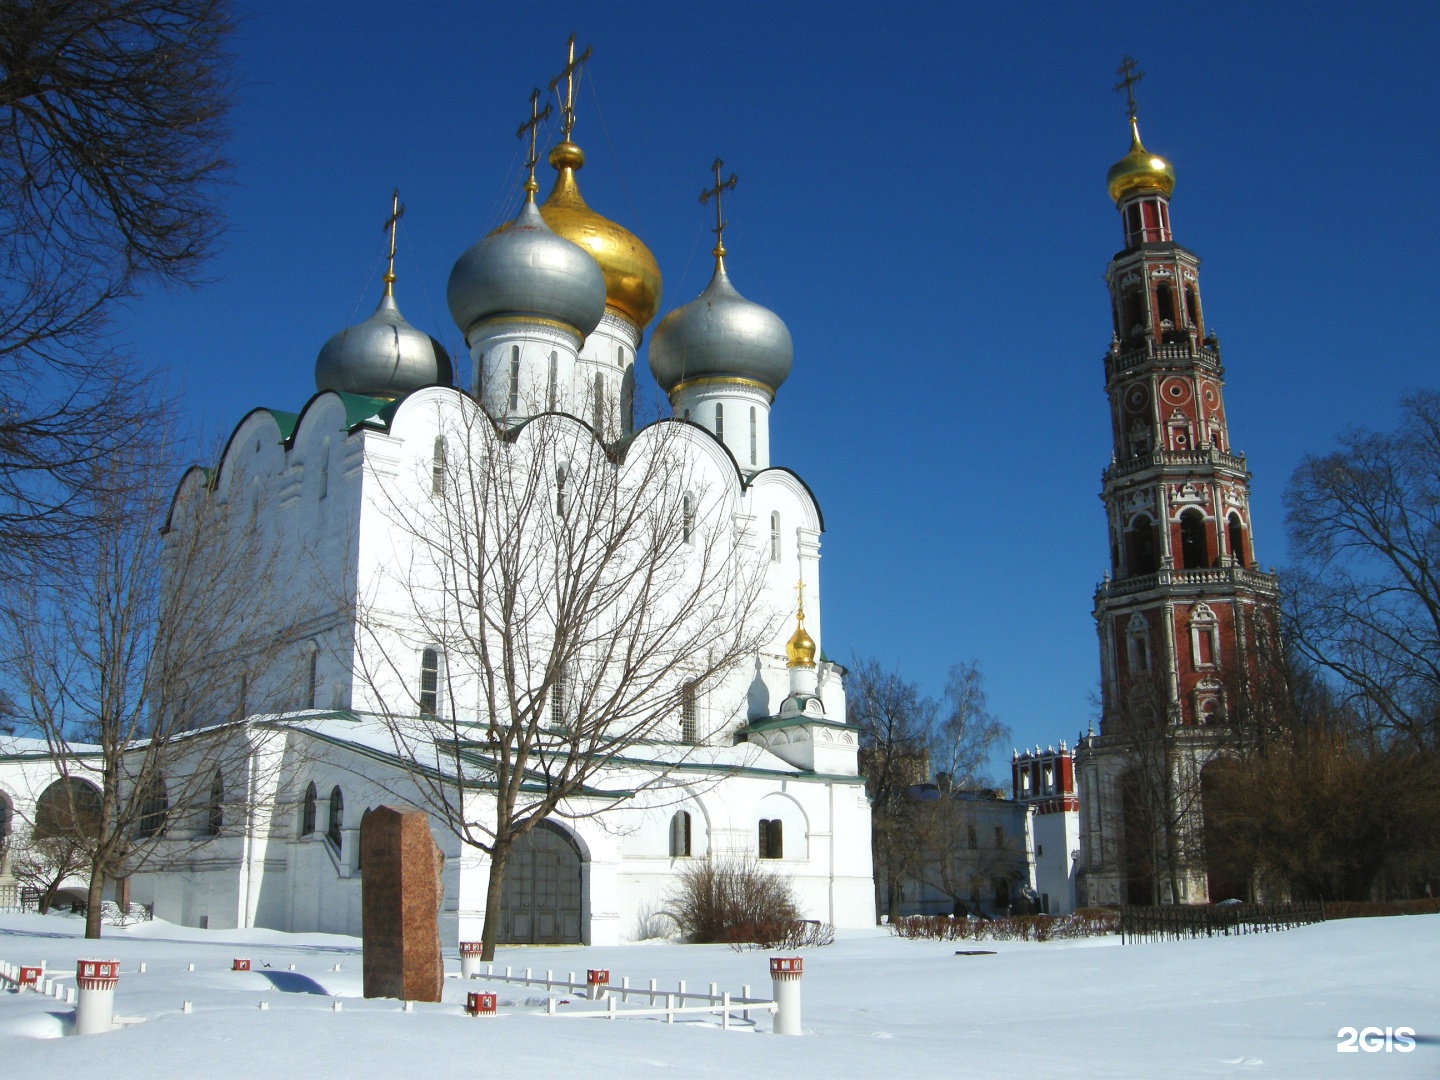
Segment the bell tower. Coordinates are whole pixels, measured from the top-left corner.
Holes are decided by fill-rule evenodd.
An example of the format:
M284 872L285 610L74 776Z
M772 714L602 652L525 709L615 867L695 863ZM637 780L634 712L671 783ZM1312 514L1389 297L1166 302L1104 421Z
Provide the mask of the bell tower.
M1272 663L1278 591L1274 576L1256 569L1246 459L1230 446L1218 338L1205 322L1197 255L1174 241L1169 211L1176 178L1169 162L1146 149L1140 138L1133 88L1142 76L1128 57L1119 69L1128 104L1131 150L1108 171L1108 190L1119 212L1124 245L1105 271L1112 312L1112 340L1103 359L1114 449L1100 491L1109 530L1110 567L1094 597L1101 661L1101 731L1082 737L1077 752L1082 812L1081 904L1214 901L1205 868L1201 771L1226 745L1262 665Z

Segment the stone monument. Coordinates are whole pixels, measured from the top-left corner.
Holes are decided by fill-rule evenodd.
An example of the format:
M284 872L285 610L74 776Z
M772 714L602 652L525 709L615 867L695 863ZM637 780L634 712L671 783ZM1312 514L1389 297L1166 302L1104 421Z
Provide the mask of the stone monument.
M442 872L444 857L432 837L426 812L379 806L365 815L361 826L363 985L365 998L390 997L413 1001L440 1002L444 975L437 915L443 898Z

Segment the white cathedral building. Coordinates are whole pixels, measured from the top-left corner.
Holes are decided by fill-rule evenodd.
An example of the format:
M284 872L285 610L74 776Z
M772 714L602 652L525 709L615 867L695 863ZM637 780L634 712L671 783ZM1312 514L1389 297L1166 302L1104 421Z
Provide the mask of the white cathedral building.
M360 933L359 826L368 807L408 804L428 810L445 861L442 933L449 942L479 939L487 902L488 856L463 840L436 809L436 784L464 802L460 817L486 825L484 769L496 701L467 632L455 632L462 584L491 571L489 544L511 543L482 532L452 536L456 520L433 508L476 477L547 491L544 521L590 513L584 485L607 473L618 495L674 501L685 543L702 536L706 557L682 556L648 603L676 608L688 587L694 615L674 639L699 643L712 623L754 637L744 662L711 671L702 657L668 657L668 684L637 694L637 714L663 699L676 707L609 755L608 764L513 848L501 910L501 942L619 943L651 934L682 869L707 856L746 858L790 881L804 917L853 928L874 923L869 807L857 766L857 730L847 723L843 670L823 656L819 505L798 475L770 461L769 412L792 363L791 335L776 314L741 297L728 278L720 217L713 279L701 295L662 318L649 341L649 365L674 415L634 429L634 363L661 296L660 269L640 239L586 206L576 181L585 155L569 137L574 115L566 108L563 140L548 155L558 175L548 199L537 204L532 162L525 204L514 221L460 254L449 279L448 305L474 360L474 386L457 387L445 349L399 313L392 262L375 314L329 339L316 360L317 393L295 414L260 407L241 419L214 470L193 470L180 483L175 506L221 506L230 526L272 544L273 562L251 581L256 616L232 642L237 655L268 655L267 668L239 680L230 764L216 771L209 810L171 814L153 861L131 878L131 898L177 924ZM547 688L557 730L588 664L613 691L615 660L595 661L602 646L631 647L645 631L621 618L622 642L597 627L569 670L531 672ZM447 774L444 753L417 774L396 717L421 741L474 733L461 753L479 772ZM515 550L532 553L554 539L540 523ZM704 677L676 686L691 659ZM543 619L523 630L543 638ZM543 767L526 782L544 786Z

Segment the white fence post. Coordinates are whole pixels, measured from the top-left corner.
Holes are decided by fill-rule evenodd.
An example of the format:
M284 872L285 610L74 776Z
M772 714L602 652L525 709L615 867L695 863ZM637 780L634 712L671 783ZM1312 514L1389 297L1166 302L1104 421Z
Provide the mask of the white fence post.
M803 973L803 959L799 957L771 957L770 968L773 985L773 997L777 1005L772 1030L774 1034L797 1036L801 1034L801 981Z
M75 1016L75 1029L77 1034L84 1035L109 1032L113 1026L115 988L118 982L119 960L90 960L82 959L77 962L78 999Z

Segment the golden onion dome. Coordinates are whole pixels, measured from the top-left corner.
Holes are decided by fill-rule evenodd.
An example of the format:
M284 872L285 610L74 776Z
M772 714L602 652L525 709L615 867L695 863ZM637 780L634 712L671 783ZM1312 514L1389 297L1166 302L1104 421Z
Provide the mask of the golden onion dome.
M585 161L584 152L568 139L556 145L549 153L549 163L559 172L554 187L540 209L542 217L554 233L579 245L590 253L603 271L608 306L642 330L654 317L660 305L662 281L658 264L649 249L630 231L589 209L580 193L575 174Z
M1106 176L1110 197L1118 204L1127 196L1142 190L1156 190L1168 198L1173 191L1175 183L1173 168L1167 160L1146 150L1141 142L1136 119L1131 116L1132 145L1129 153L1112 166Z
M803 606L798 612L796 629L786 644L787 667L813 667L815 662L816 650L815 642L804 628Z

